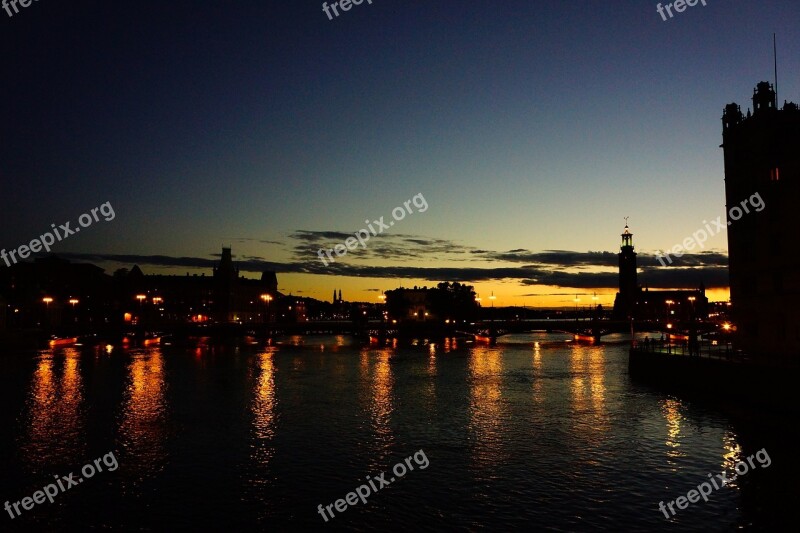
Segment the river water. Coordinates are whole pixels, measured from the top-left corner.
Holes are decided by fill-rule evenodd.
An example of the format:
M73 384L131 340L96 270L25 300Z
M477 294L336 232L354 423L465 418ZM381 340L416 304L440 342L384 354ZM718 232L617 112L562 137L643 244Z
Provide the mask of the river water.
M82 478L81 467L99 457L102 471L22 513L2 511L1 530L171 530L175 529L310 530L563 530L717 530L779 522L784 503L796 501L797 468L788 466L794 452L780 427L754 429L713 408L669 395L630 380L627 369L627 342L613 335L599 346L576 345L560 334L531 334L507 337L494 347L455 342L382 348L359 346L346 337L296 337L268 347L209 344L201 340L189 347L165 346L130 350L77 347L1 356L0 504L17 502L72 472ZM733 473L737 462L763 448L771 459L768 468L758 462L748 473L667 519L657 505L684 496L714 473ZM340 512L334 502L381 475L390 483ZM401 477L391 471L398 461L412 467Z

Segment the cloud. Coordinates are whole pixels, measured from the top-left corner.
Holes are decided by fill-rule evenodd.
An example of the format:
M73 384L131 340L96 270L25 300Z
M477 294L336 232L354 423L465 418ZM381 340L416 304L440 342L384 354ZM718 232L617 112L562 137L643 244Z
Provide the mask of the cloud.
M452 260L466 259L457 257L465 255L474 249L446 239L426 238L414 235L390 233L381 233L376 236L372 235L365 248L359 245L355 250L348 251L347 258L348 262L359 261L389 260L403 263L415 260L440 258L445 255ZM355 232L297 230L288 237L296 241L291 250L295 262L318 261L318 253L320 249L331 250L338 244L343 244L349 238L354 237Z
M247 242L251 242L261 244L269 244L284 245L287 243L279 241L261 239L241 237L231 239L231 242L243 243Z
M431 282L452 281L471 283L494 281L516 283L522 286L547 286L592 289L616 289L618 285L618 256L615 252L551 250L536 252L521 248L505 251L495 251L480 249L445 239L436 239L404 234L382 234L367 243L367 249L359 247L325 266L317 257L319 248L331 248L354 234L345 232L297 230L288 237L294 241L289 262L274 262L258 256L235 257L236 266L243 272L259 274L267 269L280 273L298 273L369 278L426 280ZM721 252L706 251L673 259L672 265L663 268L652 253L639 253L639 285L655 288L682 288L697 287L702 281L708 288L728 287L727 255ZM93 262L112 262L140 266L211 269L217 262L218 253L206 258L154 255L63 254L68 258ZM444 261L454 266L427 267L424 263ZM375 267L376 261L389 264ZM457 262L470 262L462 266Z

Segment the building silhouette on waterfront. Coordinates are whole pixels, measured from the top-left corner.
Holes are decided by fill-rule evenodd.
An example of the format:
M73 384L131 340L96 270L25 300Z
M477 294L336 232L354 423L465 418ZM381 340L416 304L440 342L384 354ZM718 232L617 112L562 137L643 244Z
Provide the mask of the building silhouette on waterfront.
M795 209L800 201L800 112L796 104L787 102L778 110L775 87L767 82L759 82L753 93L753 109L744 116L739 105L732 103L725 107L723 117L723 142L725 174L726 211L729 223L728 230L729 268L732 311L739 347L755 355L778 357L797 356L800 351L800 314L796 301L800 287L800 266L796 249L800 223ZM758 194L764 205L761 211L746 210L747 201Z
M219 262L213 267L211 276L199 275L143 275L137 265L126 275L117 275L123 303L139 295L145 296L145 302L152 302L153 297L163 302L159 309L163 308L164 318L197 322L237 323L260 322L275 318L276 314L282 311L282 296L278 291L277 275L272 271L264 271L260 279L249 279L242 276L234 263L231 248L223 246ZM162 318L160 311L157 318Z
M703 283L695 290L650 290L646 286L644 290L638 283L637 256L633 242L633 236L627 223L621 235L622 241L618 255L619 263L619 291L616 295L613 314L615 319L662 320L690 320L708 317L708 301Z
M278 292L277 276L274 271L264 271L260 279L243 278L234 264L230 248L223 248L220 260L214 267L211 275L147 275L136 265L129 269L119 269L111 276L95 265L75 263L55 256L50 256L19 263L0 271L0 329L21 330L36 328L51 330L60 328L82 331L142 325L151 326L189 322L246 323L305 320L305 303L299 298L289 298Z

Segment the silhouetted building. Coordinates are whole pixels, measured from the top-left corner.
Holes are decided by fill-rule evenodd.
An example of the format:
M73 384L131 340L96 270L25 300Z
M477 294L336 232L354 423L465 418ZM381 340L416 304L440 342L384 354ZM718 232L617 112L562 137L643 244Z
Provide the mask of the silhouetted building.
M619 264L619 292L615 301L614 311L616 315L623 318L631 316L635 308L637 301L639 289L637 281L637 263L636 254L633 243L633 235L629 230L627 223L621 236L622 242L618 256Z
M98 328L110 323L117 314L112 290L112 278L104 273L103 269L90 264L78 264L53 256L31 260L0 269L0 292L5 300L3 311L8 329L18 329L37 328L54 329L65 327L69 329Z
M294 297L290 295L283 298L279 304L279 315L276 317L278 322L291 323L302 323L308 320L306 309L306 303L304 299Z
M214 313L218 322L232 322L236 321L236 314L235 310L236 304L234 291L239 275L239 270L233 264L231 248L227 248L223 247L220 261L217 267L213 268L214 290Z
M262 323L274 319L279 311L293 321L305 320L305 303L284 302L284 297L277 290L277 275L271 271L263 272L260 279L248 279L240 276L233 262L230 248L224 248L218 265L214 267L212 276L200 275L145 275L137 264L130 269L118 269L112 277L105 274L103 269L91 264L78 264L53 256L22 262L0 270L0 324L11 330L35 328L65 332L75 331L92 332L129 326L157 327L165 324L195 322L214 322Z
M480 306L476 300L474 287L456 282L454 283L443 282L432 288L423 287L419 289L416 285L413 289L400 288L384 292L386 299L386 308L390 319L403 322L450 321L472 319L476 317Z
M786 357L800 355L800 311L796 303L800 285L800 264L797 260L796 241L800 228L800 221L795 210L800 202L800 111L795 103L785 102L782 109L777 109L777 98L773 85L761 81L754 90L753 111L744 116L739 105L732 103L725 107L723 117L723 142L725 170L725 185L728 227L729 266L732 313L739 347L755 355Z
M212 269L212 276L187 274L183 276L163 275L143 275L137 265L121 280L122 299L131 308L126 310L133 318L142 317L146 323L169 322L184 322L259 323L273 320L281 307L279 301L282 296L277 290L277 277L274 271L264 271L259 279L248 279L241 276L238 268L234 265L231 248L223 247L219 263Z
M621 234L622 240L619 255L619 290L615 299L613 315L615 319L660 320L687 320L707 318L708 312L708 300L705 294L705 288L702 282L697 290L655 290L643 289L638 285L637 268L637 256L633 242L633 236L627 224Z

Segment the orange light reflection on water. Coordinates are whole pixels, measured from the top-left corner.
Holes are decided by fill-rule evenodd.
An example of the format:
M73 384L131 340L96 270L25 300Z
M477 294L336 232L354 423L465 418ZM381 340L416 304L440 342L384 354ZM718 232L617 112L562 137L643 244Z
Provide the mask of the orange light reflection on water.
M475 437L475 447L472 458L480 465L487 465L497 464L503 461L500 448L502 443L503 433L503 421L504 413L500 383L503 368L500 349L491 347L477 346L471 351L469 366L470 398L470 429Z
M84 436L85 422L83 384L80 372L80 352L74 348L57 348L42 352L32 377L27 405L29 420L27 437L21 445L21 450L26 461L32 465L45 465L66 457L83 456L86 445Z
M122 445L126 452L126 463L130 465L130 471L136 473L137 478L134 482L139 482L161 471L167 459L165 440L167 435L166 426L167 421L166 384L163 365L163 356L159 347L152 347L144 350L138 350L130 352L131 360L128 366L128 376L123 400L122 415L119 430L119 437Z
M258 376L256 382L256 386L251 408L254 418L254 435L255 439L254 460L262 467L268 466L275 453L272 441L276 433L276 411L277 399L275 387L275 369L273 357L277 350L276 348L269 348L264 352L259 354L256 359Z
M368 388L368 394L362 401L366 402L365 407L368 413L374 436L373 440L378 448L371 462L378 466L391 455L395 439L391 424L391 419L395 409L393 395L394 379L390 362L393 351L390 347L377 350L365 349L360 352L360 382Z

